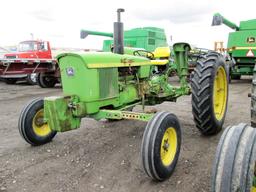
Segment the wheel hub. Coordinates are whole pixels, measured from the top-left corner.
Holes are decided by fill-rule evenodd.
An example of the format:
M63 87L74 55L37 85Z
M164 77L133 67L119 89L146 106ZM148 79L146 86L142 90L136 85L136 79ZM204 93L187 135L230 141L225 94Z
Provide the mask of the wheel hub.
M169 148L169 143L167 138L164 142L164 146L163 147L164 151L166 151L167 152Z
M41 126L45 124L43 117L39 117L35 119L35 125L37 126Z
M33 119L33 122L32 126L35 134L42 137L46 136L51 133L51 130L47 122L44 121L44 113L43 109L42 109L38 111L35 115Z
M160 153L161 158L163 165L168 166L171 164L174 159L175 155L177 151L177 137L176 130L174 128L170 127L169 128L168 127L164 133L161 144Z

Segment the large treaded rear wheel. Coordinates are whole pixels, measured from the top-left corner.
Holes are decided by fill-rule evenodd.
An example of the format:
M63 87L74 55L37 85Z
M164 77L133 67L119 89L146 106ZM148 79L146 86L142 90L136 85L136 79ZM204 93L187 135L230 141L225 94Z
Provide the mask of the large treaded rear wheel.
M222 128L224 121L227 108L228 94L228 76L225 64L224 58L219 54L215 52L210 52L205 55L199 60L198 59L197 65L193 72L191 81L192 95L192 110L196 126L202 134L206 135L210 135L218 133Z
M214 192L252 192L256 191L256 169L255 165L256 157L256 129L253 128L245 124L241 123L241 124L231 127L226 128L219 142L217 149L214 163L213 168L212 180L211 185L212 186L211 191Z

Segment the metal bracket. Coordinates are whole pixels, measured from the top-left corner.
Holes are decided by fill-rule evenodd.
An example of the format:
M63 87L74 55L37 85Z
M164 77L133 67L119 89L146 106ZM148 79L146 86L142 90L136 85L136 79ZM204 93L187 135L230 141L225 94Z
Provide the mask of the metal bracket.
M150 114L144 113L132 112L128 111L112 110L100 110L98 113L90 116L91 117L97 120L104 119L104 118L107 119L131 119L135 120L148 121L153 117L154 113L148 113Z

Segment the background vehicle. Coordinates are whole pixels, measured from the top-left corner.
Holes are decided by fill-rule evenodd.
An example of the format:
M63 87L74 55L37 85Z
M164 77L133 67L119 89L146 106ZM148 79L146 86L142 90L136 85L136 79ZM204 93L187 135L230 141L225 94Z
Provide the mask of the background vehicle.
M34 40L30 40L28 41L23 41L19 43L17 48L17 52L16 52L5 54L5 58L8 59L29 59L33 58L42 59L52 59L52 56L50 44L48 41Z
M24 41L19 43L17 51L18 52L8 53L4 55L4 59L0 60L0 73L2 78L9 84L13 84L19 80L26 80L30 84L35 84L38 82L39 86L50 87L54 86L58 81L56 77L53 82L49 82L50 80L40 73L45 71L55 73L55 69L56 61L54 58L53 60L50 44L48 41L34 40L30 40L28 41ZM35 74L38 73L38 75ZM44 78L41 77L44 76Z
M224 24L234 30L236 31L234 32L229 33L228 40L227 48L226 50L230 57L230 63L229 61L230 69L230 78L233 79L240 79L242 74L243 75L253 75L253 71L256 60L256 19L254 19L246 21L242 21L240 22L240 26L238 26L224 17L220 14L218 13L214 14L212 25L214 26Z
M5 54L9 52L10 51L2 47L0 47L0 59L3 59ZM0 80L4 81L2 80L4 80L1 76L0 74Z

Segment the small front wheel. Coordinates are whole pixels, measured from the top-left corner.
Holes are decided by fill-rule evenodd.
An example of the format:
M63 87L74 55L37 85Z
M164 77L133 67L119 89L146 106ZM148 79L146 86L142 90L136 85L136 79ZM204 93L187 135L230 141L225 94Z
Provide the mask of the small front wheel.
M142 161L143 167L148 176L155 180L162 181L170 177L174 170L176 166L178 159L180 151L181 141L181 130L179 122L176 116L170 113L166 112L159 112L149 121L144 132L141 148Z
M26 142L32 145L41 145L50 142L56 134L56 131L51 130L47 122L44 122L44 103L42 99L35 99L23 108L23 109L20 116L19 121L18 127L21 135Z

